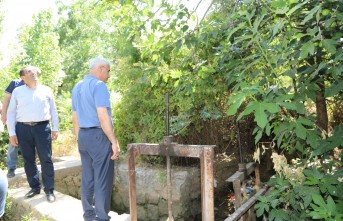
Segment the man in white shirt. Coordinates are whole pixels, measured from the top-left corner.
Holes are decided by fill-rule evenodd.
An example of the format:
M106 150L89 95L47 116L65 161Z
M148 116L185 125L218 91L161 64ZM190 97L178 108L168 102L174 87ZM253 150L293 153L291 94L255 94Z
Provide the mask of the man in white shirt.
M25 83L25 85L15 88L12 93L7 113L7 123L11 144L14 146L20 146L22 155L24 160L24 167L28 182L31 189L24 197L29 198L39 194L42 187L39 177L39 172L36 163L36 148L40 162L42 173L42 178L46 195L49 202L55 202L54 187L54 168L52 160L52 153L51 144L52 140L56 140L58 136L58 116L53 94L50 88L38 83L38 73L41 71L37 68L32 66L25 66L20 72L20 77ZM52 129L49 123L50 119L52 124Z

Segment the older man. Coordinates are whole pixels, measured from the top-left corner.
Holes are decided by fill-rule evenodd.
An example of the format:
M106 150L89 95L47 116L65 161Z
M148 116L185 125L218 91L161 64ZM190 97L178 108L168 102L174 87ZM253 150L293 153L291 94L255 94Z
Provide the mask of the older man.
M42 186L39 177L39 173L36 162L36 148L40 162L42 173L42 178L46 195L49 202L55 202L54 187L54 168L52 160L52 151L51 144L52 140L56 140L58 136L58 116L53 94L50 88L38 83L38 73L41 71L37 68L32 66L25 66L20 72L20 77L26 84L16 88L13 91L7 113L7 123L11 144L14 146L20 146L22 155L24 160L24 167L28 183L32 189L24 196L28 198L32 197L40 193ZM52 130L49 123L50 119L52 123Z
M90 65L90 74L85 76L84 79L75 85L72 92L72 118L75 132L78 137L78 145L81 158L82 166L81 199L84 212L83 216L85 221L95 220L102 221L106 221L110 219L108 215L110 209L112 188L114 173L114 160L119 156L120 148L114 133L113 128L110 101L110 95L105 83L106 83L109 77L110 67L110 63L104 58L98 57L91 60Z

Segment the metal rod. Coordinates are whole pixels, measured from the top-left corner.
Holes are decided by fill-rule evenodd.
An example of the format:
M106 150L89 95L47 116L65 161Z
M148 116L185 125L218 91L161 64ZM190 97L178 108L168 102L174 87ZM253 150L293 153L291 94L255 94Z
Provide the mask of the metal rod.
M168 138L169 134L169 95L170 94L166 93L166 136L164 140L164 144L166 145L167 153L166 157L167 169L167 183L168 201L168 221L174 221L174 219L172 213L172 198L171 179L171 165L169 152L169 148L171 144L171 139Z
M174 219L172 213L172 197L171 180L171 166L170 157L168 153L166 157L167 163L167 182L168 200L168 221L174 221ZM167 146L167 154L169 151L169 146Z
M240 159L240 163L243 163L243 156L241 144L240 132L239 127L239 122L237 122L237 130L238 134L237 135L238 139L239 151Z
M169 136L169 95L167 92L166 97L166 136Z

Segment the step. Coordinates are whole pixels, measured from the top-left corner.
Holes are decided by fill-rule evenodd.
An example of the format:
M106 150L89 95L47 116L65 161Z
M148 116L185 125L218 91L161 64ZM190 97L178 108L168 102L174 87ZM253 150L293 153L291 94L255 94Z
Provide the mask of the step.
M68 173L69 170L73 170L73 169L81 167L81 163L80 159L70 156L72 157L62 157L55 159L54 160L54 167L55 175L57 175L60 173ZM23 184L25 185L27 182L26 175L24 169L25 168L17 168L15 171L15 177L9 179L8 178L9 186L20 186ZM41 169L40 165L37 165L39 171Z
M67 195L61 193L57 191L53 191L56 197L56 201L52 203L48 202L44 193L42 193L31 198L24 198L24 195L28 192L29 188L28 186L26 187L10 188L8 192L10 198L15 206L16 213L23 214L31 214L32 217L38 218L48 218L49 221L84 221L82 216L83 212L81 201L77 199ZM118 213L112 211L108 214L111 216L111 220L120 221L130 221L130 216L127 214L123 214L119 215Z
M38 195L31 198L24 198L24 195L31 189L26 181L26 176L23 168L18 168L16 171L16 176L9 179L9 186L8 195L12 202L12 214L18 219L17 215L21 216L30 214L30 216L37 219L46 218L50 221L83 221L83 211L81 201L73 197L66 195L55 190L54 193L56 197L56 201L52 203L48 202L45 194L43 191ZM70 168L80 165L80 161L76 159L73 159L54 163L55 170L67 170ZM108 214L111 216L111 220L120 221L130 221L130 214L123 214L119 215L118 213L112 211Z

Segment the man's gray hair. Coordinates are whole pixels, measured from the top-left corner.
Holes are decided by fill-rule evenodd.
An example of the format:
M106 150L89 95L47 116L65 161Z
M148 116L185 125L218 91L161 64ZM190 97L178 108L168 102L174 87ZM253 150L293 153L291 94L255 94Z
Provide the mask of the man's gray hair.
M98 64L102 64L110 66L110 62L106 59L100 56L93 58L90 60L89 70L91 70L95 68Z

